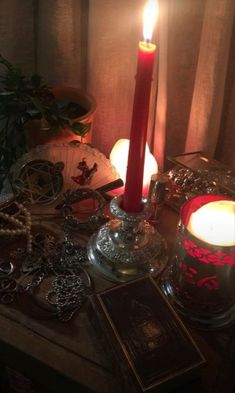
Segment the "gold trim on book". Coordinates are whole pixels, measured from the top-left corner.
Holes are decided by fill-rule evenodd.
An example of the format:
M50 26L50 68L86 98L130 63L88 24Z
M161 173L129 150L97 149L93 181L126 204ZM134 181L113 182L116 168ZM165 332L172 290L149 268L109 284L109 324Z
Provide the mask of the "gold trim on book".
M178 316L173 308L162 293L156 283L151 276L145 276L128 283L126 283L113 287L102 292L96 295L104 312L118 341L126 357L131 368L143 391L147 391L149 389L159 385L172 379L177 376L179 376L187 372L203 365L206 361L200 350L195 342ZM185 368L178 372L176 372L170 376L162 379L155 383L148 385L144 385L138 373L126 347L123 343L119 334L101 297L101 296L110 292L118 290L122 287L128 285L134 285L138 281L143 281L147 279L149 279L163 300L167 305L170 309L181 328L187 336L200 356L202 361L196 363L191 367Z

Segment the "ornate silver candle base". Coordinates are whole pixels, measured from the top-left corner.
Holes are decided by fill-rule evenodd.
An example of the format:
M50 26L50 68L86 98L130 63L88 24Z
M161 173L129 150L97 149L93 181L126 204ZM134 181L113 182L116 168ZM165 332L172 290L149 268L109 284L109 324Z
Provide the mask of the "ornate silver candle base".
M164 240L154 227L144 220L151 215L151 206L147 203L147 199L143 199L143 210L139 213L128 213L122 210L120 206L123 197L119 196L112 199L110 206L111 213L115 215L118 219L113 219L100 228L98 233L94 234L91 238L88 244L88 257L90 261L97 270L108 279L118 282L124 282L138 277L144 274L149 273L156 277L162 271L166 264L167 260L166 245Z

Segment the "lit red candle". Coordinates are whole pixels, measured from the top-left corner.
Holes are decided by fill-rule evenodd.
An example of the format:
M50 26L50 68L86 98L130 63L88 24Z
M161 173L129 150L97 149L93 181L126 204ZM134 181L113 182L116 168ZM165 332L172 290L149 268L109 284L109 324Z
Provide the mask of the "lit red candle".
M155 55L156 50L156 46L150 42L152 34L154 23L156 19L156 0L149 0L145 8L144 17L144 26L143 30L144 36L144 40L139 43L137 70L131 127L129 152L126 178L124 195L123 196L123 209L127 212L133 213L142 211L142 196L145 150L147 135L148 118L149 110L149 105L151 90L152 75Z

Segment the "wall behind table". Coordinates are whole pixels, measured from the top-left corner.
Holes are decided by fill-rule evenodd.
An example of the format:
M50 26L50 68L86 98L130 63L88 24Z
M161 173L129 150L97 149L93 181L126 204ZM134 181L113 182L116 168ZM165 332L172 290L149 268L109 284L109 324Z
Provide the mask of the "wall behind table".
M0 53L10 61L23 68L26 74L31 74L35 69L35 40L34 7L34 0L0 0Z

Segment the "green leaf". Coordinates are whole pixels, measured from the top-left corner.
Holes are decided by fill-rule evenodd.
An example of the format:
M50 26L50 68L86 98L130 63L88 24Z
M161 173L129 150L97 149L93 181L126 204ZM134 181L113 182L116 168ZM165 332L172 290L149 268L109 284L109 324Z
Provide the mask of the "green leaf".
M30 109L27 109L25 113L29 115L30 117L34 118L42 113L38 110L36 109L31 108L33 109L28 108Z
M2 96L8 96L16 94L12 91L1 91L0 94Z
M72 131L77 135L84 137L89 131L91 127L91 123L83 124L84 123L74 122L71 127Z

